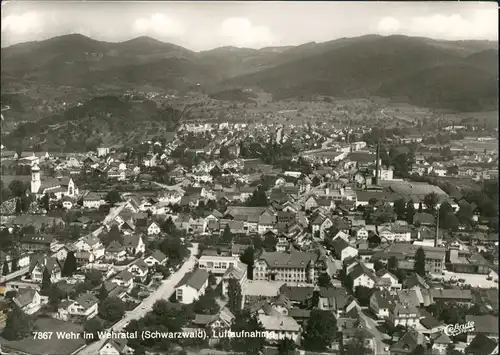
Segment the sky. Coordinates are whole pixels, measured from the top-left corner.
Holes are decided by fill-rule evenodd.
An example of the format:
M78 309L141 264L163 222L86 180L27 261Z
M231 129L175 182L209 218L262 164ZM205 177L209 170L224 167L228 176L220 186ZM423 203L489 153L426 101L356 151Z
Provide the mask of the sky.
M142 36L147 36L198 51L224 46L259 48L271 46L297 45L309 42L323 42L339 38L373 34L389 35L398 34L450 40L477 39L498 40L498 6L496 2L343 2L315 2L311 1L297 2L191 2L185 1L163 2L136 2L58 1L54 2L2 1L1 14L1 47L29 41L42 40L61 35L77 33L102 41L119 42Z

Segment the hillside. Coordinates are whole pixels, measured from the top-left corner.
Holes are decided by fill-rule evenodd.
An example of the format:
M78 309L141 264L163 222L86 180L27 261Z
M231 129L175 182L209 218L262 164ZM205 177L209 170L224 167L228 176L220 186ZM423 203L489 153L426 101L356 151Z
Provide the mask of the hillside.
M247 92L240 89L232 89L230 90L226 90L214 93L210 95L210 98L223 101L228 101L249 102L254 102L253 98L257 98L255 94L251 92Z
M224 47L196 53L185 48L146 37L142 37L119 43L97 41L81 35L69 35L53 38L45 41L24 43L1 49L2 93L12 91L20 92L19 85L46 84L56 87L66 86L85 89L89 92L95 89L134 89L143 85L156 89L190 90L198 87L208 92L216 93L249 87L263 89L276 99L307 95L319 95L345 97L360 96L408 96L409 103L439 108L462 110L466 107L490 110L489 103L496 100L496 88L491 85L498 75L498 52L493 41L445 41L414 37L369 35L353 38L342 38L322 43L312 42L297 46L272 47L259 49ZM436 66L444 71L440 74L447 84L438 83L433 76ZM460 87L472 81L475 89L467 93ZM456 71L458 65L462 71Z
M3 138L3 144L13 148L21 147L25 149L29 148L38 151L58 151L69 152L74 151L78 152L91 150L102 144L108 145L134 143L143 139L149 135L156 135L175 130L183 113L172 108L160 107L153 101L134 102L115 96L104 96L94 98L86 102L81 106L70 108L61 114L48 117L35 122L22 124L10 134Z
M376 36L369 37L365 36L363 40L347 41L330 44L330 48L319 54L283 64L260 72L239 77L225 82L230 87L252 87L257 86L272 94L276 99L305 95L317 94L342 97L374 95L387 97L406 95L412 104L461 110L467 107L484 110L492 109L489 105L482 105L496 100L496 84L497 76L494 69L478 71L482 63L478 61L482 56L467 55L474 49L463 50L463 43L453 45L426 39L401 36L380 37ZM434 76L441 69L441 76L446 83L442 85ZM476 90L464 90L463 86L472 81ZM295 48L281 54L299 50ZM474 41L475 49L479 46ZM458 65L462 71L456 70Z

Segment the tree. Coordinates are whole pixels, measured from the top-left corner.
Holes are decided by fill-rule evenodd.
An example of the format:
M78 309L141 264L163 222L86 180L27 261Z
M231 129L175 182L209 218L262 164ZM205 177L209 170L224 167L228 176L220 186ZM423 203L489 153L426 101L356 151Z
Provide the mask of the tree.
M231 244L231 243L233 239L233 234L230 229L229 225L228 223L225 227L221 237L221 241L222 243Z
M425 263L425 258L426 258L424 249L421 247L416 251L415 255L414 270L414 272L423 277L425 277L426 274L425 269L426 264Z
M217 280L215 275L213 273L209 272L209 274L208 281L210 286L215 286L217 284Z
M47 268L48 267L45 267L43 272L41 290L41 294L44 295L48 295L52 286L50 273L49 272Z
M73 274L77 269L77 261L74 252L70 251L67 255L63 266L62 275L64 277L69 277L73 275Z
M419 344L420 345L417 345L415 349L411 352L411 355L425 355L426 351L425 352L425 347L423 345Z
M424 197L424 204L430 213L433 213L439 201L438 197L436 193L433 192L428 194Z
M209 288L193 305L193 309L196 314L204 314L211 315L216 314L219 309L219 307L215 299L215 295L213 289Z
M17 257L13 257L12 259L11 266L12 272L18 271L19 269L19 259Z
M375 271L378 272L380 270L385 268L384 262L383 264L380 260L375 260L373 266Z
M23 183L24 182L22 182L18 180L13 180L8 186L14 196L19 198L20 197L25 193L26 189Z
M406 213L405 218L408 225L412 225L414 222L415 211L414 204L412 200L410 200L406 205Z
M21 214L23 209L22 203L20 198L16 198L15 213L17 214Z
M389 271L393 271L397 270L398 266L398 262L396 257L394 256L390 256L388 260L388 265L387 267Z
M461 204L459 209L457 212L456 216L458 219L460 223L470 224L472 220L474 212L473 207L472 205L466 202L462 204Z
M260 185L252 194L248 201L248 205L250 206L257 207L268 206L268 202L266 194L264 188Z
M10 273L9 266L7 260L4 260L3 268L2 271L2 275L8 275Z
M51 210L50 209L50 198L48 193L46 193L42 198L40 201L42 208L43 208L47 211Z
M108 245L112 242L115 241L123 245L123 237L121 232L118 226L116 225L112 225L109 231L105 237L104 239L105 239L103 244Z
M173 235L177 228L176 227L171 217L168 217L161 226L162 231L167 234L169 235Z
M288 338L286 338L281 340L278 344L278 355L296 355L296 351L297 347L296 343L292 340Z
M125 304L119 299L115 297L110 297L99 303L99 316L103 319L111 322L115 322L119 320L124 317L125 311Z
M348 341L348 343L344 345L344 354L363 355L370 355L374 353L371 348L367 346L367 339L364 332L360 328L354 332L353 338Z
M334 314L328 311L318 310L313 310L307 323L305 329L303 336L304 340L303 344L305 349L311 351L326 351L329 346L331 346L337 335L337 322Z
M238 281L238 280L232 278L229 280L228 287L228 307L230 311L234 314L242 309L242 298L241 287Z
M231 329L234 332L244 332L242 331L250 332L254 331L259 332L263 332L264 330L256 315L251 314L249 310L243 310L236 313ZM233 338L231 344L232 351L245 353L247 355L259 355L264 348L265 338L255 337L257 338L248 338L243 337L239 338Z
M99 291L98 299L101 301L103 301L108 298L109 294L103 282Z
M399 199L394 202L394 206L393 207L397 217L397 219L404 220L406 216L406 203L404 199Z
M92 269L85 274L85 281L88 282L94 287L98 286L102 281L102 274L98 270Z
M373 292L373 289L363 286L357 286L355 289L355 296L358 300L360 305L363 306L369 306L370 302L370 299Z
M276 246L278 241L276 237L274 235L270 234L266 235L262 244L263 249L268 252L272 252L276 251Z
M172 265L180 262L186 258L189 254L189 251L179 236L165 238L160 245L160 251L164 253L167 257L169 261Z
M57 310L57 308L64 297L63 291L56 285L52 285L49 290L48 293L49 303L51 307L52 305L52 309Z
M122 201L121 197L118 191L117 190L113 190L108 192L105 199L109 204L114 205L117 203Z
M318 286L321 287L331 287L332 285L330 276L325 272L324 272L320 274L318 278Z
M31 335L34 322L32 317L23 312L16 304L13 309L8 315L2 334L2 337L8 340L19 340L27 337Z
M103 324L101 322L98 318L94 317L86 321L84 325L84 331L89 334L92 334L92 339L87 340L89 343L98 340L98 332L104 330Z
M253 273L254 259L254 255L255 249L251 246L250 246L245 249L243 253L240 257L240 261L245 264L247 265L247 277L249 280L253 280Z
M418 213L422 213L423 211L423 207L422 202L419 202L418 211Z

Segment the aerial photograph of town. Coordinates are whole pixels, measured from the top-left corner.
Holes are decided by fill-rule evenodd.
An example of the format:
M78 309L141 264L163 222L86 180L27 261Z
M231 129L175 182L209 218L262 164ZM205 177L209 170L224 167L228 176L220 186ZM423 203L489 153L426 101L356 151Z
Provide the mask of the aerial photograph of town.
M499 271L498 4L494 2L434 2L152 1L5 1L1 8L0 355L499 355Z

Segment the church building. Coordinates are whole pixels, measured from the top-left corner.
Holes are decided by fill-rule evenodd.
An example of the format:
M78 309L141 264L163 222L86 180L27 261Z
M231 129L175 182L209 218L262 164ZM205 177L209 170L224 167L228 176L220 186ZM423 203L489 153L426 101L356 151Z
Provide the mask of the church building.
M54 178L52 177L45 177L42 181L40 174L40 168L36 165L31 168L32 175L31 182L31 193L36 195L40 197L47 193L55 195L57 199L61 199L64 196L74 198L78 196L78 189L75 185L71 177L67 177L59 176Z

